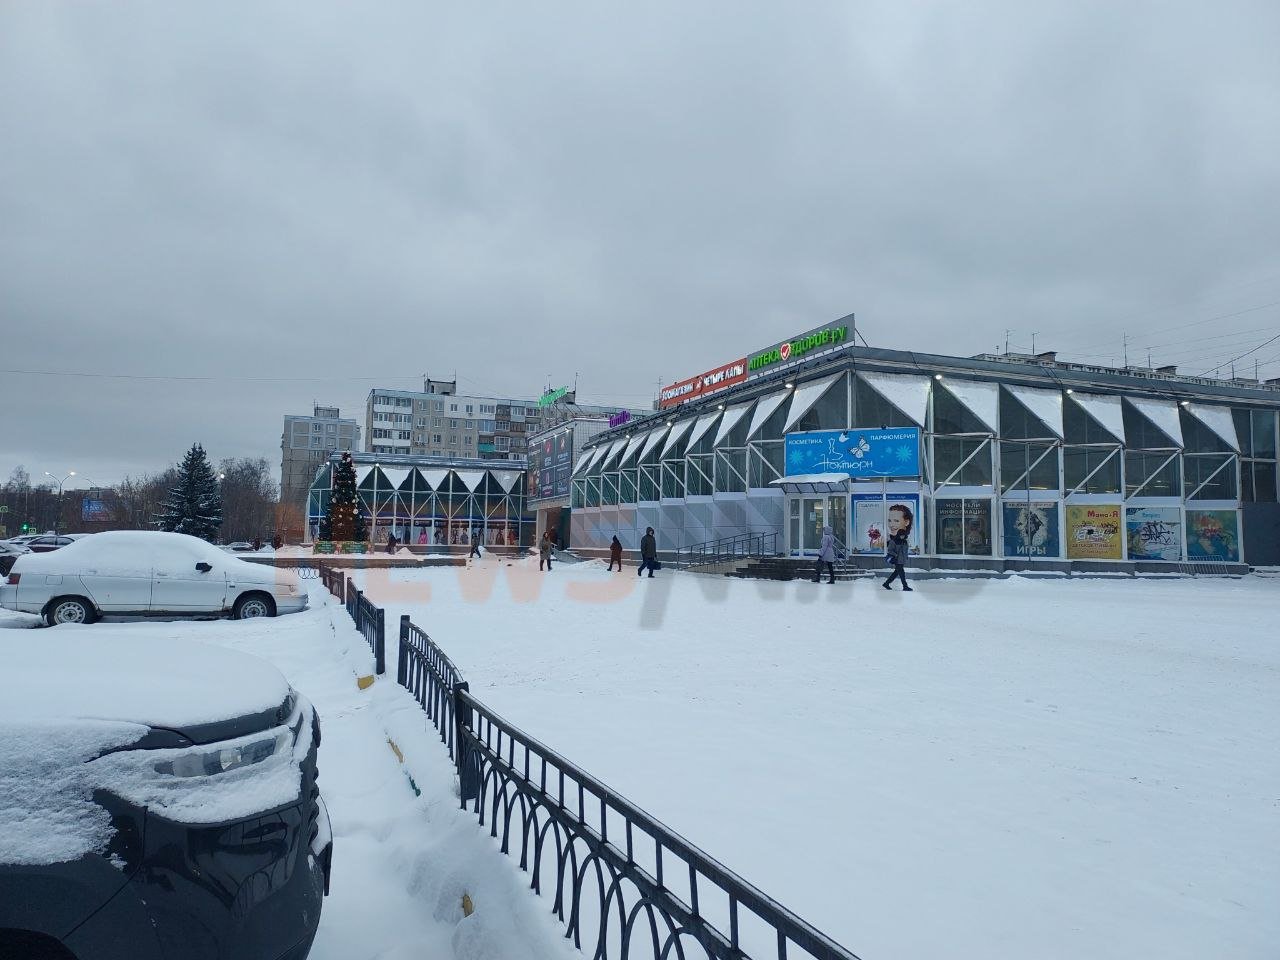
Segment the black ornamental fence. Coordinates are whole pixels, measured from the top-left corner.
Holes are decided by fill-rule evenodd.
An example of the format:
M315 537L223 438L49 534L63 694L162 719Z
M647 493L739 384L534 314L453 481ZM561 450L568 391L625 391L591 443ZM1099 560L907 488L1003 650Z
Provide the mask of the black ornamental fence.
M375 673L382 676L385 672L385 614L383 609L374 605L357 587L348 577L345 582L345 606L354 623L357 630L362 634L372 650L375 661Z
M575 946L596 960L642 958L681 960L698 957L732 960L808 957L818 960L857 960L856 956L595 778L499 716L474 697L458 669L428 634L404 616L400 620L397 681L415 697L435 726L457 769L462 809L471 809L507 855L517 858L536 892L547 896Z
M345 585L346 579L343 571L339 568L323 565L319 565L319 575L326 589L341 602L345 603Z

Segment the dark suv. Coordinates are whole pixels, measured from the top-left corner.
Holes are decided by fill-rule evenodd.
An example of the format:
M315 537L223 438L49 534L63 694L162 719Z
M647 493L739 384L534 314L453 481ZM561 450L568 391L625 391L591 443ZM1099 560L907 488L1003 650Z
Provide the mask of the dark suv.
M0 812L0 959L49 960L304 960L311 948L329 881L333 845L328 815L317 786L318 716L272 665L246 654L162 635L83 639L84 630L44 632L39 645L0 640Z

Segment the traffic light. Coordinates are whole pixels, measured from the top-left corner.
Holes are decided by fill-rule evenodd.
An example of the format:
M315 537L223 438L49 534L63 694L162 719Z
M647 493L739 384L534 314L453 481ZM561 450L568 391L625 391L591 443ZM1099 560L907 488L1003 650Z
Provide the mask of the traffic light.
M22 532L25 534L29 532L30 528L30 523L25 521L22 525Z

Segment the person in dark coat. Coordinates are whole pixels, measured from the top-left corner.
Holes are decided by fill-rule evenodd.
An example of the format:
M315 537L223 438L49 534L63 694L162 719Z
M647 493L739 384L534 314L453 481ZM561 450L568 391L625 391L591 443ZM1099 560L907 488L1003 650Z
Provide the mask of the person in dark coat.
M471 557L481 558L480 539L480 534L478 530L473 529L470 540L471 549L468 560Z
M656 554L656 540L653 527L647 527L645 535L641 539L641 562L637 571L637 576L641 575L647 567L649 578L653 578L655 572L658 568Z
M836 557L834 535L830 526L823 526L822 537L819 553L812 582L820 583L824 565L829 573L829 583L835 584L834 565Z
M887 561L893 565L893 570L882 586L887 590L892 590L891 584L895 578L901 579L903 591L912 591L906 579L904 565L909 557L909 536L913 521L913 514L909 507L903 504L895 504L888 509L888 526L890 534L887 550Z
M386 545L386 552L389 554L394 554L398 545L398 540L394 532L388 534Z
M610 550L609 570L613 571L615 563L617 566L617 571L620 572L622 568L622 546L620 541L616 535L611 539Z
M553 556L552 549L552 543L549 532L544 532L543 536L539 544L539 570L543 570L544 563L547 571L551 571L551 565Z

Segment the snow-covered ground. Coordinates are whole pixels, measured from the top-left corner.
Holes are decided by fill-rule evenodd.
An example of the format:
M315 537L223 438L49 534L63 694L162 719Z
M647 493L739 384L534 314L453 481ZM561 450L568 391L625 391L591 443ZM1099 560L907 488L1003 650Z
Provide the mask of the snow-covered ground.
M922 581L907 598L873 583L759 583L663 572L653 581L606 572L599 562L562 566L544 576L534 562L489 559L464 570L363 571L354 575L393 622L406 611L446 649L482 701L597 776L865 958L1117 958L1275 958L1280 933L1280 585L1271 579Z
M325 904L311 960L420 960L424 958L499 960L522 957L565 960L576 955L560 938L563 932L549 915L549 906L528 890L528 879L507 856L502 855L472 815L459 812L453 768L417 704L391 680L382 679L366 690L358 690L355 677L373 672L371 653L342 608L332 603L317 581L307 581L312 587L310 611L269 620L193 622L113 622L39 630L0 629L0 662L4 644L37 644L55 632L77 631L105 649L126 638L147 638L181 644L198 641L253 653L276 665L295 688L311 699L321 717L320 784L331 815L335 841L331 894ZM0 610L0 628L37 627L37 618ZM416 749L404 750L410 767L400 765L388 744L388 732ZM469 895L475 912L464 918L462 894ZM416 798L407 772L423 792Z

